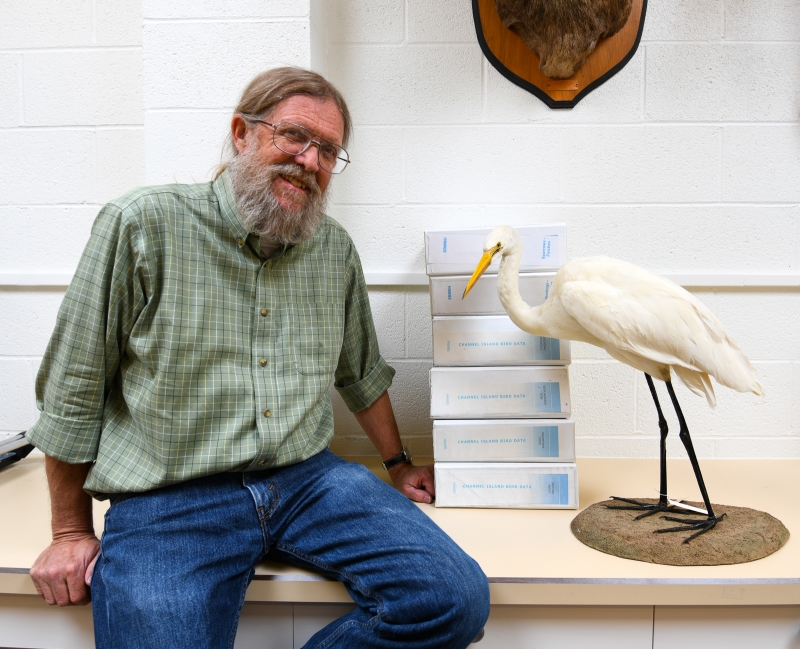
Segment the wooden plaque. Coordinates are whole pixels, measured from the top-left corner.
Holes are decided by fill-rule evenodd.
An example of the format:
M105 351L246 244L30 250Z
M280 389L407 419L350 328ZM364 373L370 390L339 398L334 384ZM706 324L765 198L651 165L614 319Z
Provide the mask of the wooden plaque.
M527 47L519 35L504 26L498 14L494 0L473 0L473 13L478 40L486 58L507 79L538 97L550 108L572 108L585 96L610 78L625 66L637 50L643 30L647 0L634 0L628 20L621 30L614 35L600 41L583 66L570 79L550 79L539 70L539 56Z

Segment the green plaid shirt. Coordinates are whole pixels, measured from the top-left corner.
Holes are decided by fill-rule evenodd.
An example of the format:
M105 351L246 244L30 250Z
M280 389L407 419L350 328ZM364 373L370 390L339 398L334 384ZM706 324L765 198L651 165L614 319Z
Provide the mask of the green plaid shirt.
M111 493L144 491L216 472L254 470L297 463L322 451L333 437L333 414L328 392L331 379L352 412L368 407L390 386L394 372L380 356L359 257L345 229L326 216L315 236L266 261L257 237L248 234L236 209L227 172L212 183L141 188L102 208L73 280L65 296L37 378L36 393L41 416L26 437L44 453L70 463L94 462L84 488L100 499Z

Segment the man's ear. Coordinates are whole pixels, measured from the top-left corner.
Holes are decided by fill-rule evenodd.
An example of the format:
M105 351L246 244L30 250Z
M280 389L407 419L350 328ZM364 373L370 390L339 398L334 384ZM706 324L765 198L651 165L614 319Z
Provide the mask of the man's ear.
M250 137L250 130L245 120L241 115L237 113L233 116L231 124L231 131L233 143L239 154L244 153L248 145Z

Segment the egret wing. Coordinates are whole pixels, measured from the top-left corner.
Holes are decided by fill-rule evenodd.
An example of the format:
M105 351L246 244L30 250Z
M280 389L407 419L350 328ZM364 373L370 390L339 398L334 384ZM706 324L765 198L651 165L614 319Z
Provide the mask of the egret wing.
M755 379L752 366L707 307L685 290L665 279L636 267L634 272L626 268L626 274L614 276L610 282L603 278L569 281L564 284L560 297L564 309L591 334L610 347L641 356L652 361L712 375L722 384L737 390L760 392L761 387Z
M667 311L663 300L655 300L650 296L642 296L620 287L600 281L582 280L565 283L561 293L561 302L566 312L592 335L603 343L607 348L638 355L655 362L667 365L686 365L686 361L677 354L678 341L686 337L686 325Z

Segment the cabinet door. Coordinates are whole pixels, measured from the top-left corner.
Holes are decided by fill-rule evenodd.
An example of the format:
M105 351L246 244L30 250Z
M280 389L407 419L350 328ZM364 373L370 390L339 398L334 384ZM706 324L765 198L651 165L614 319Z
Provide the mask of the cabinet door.
M37 647L41 648L76 649L86 649L94 646L94 636L91 606L79 607L50 607L38 597L0 595L0 647L9 649ZM264 604L248 602L244 605L240 619L234 649L286 649L292 647L293 637L293 615L292 604Z
M707 649L800 649L800 606L751 606L675 607L657 606L655 611L653 649L674 649L678 647L700 647Z
M562 606L493 606L486 626L484 639L474 646L478 649L605 649L652 649L653 606L598 607Z
M292 647L293 637L293 609L292 604L245 602L240 617L235 642L234 649L286 649Z
M39 596L22 596L0 595L0 647L13 648L39 647L43 648L54 647L61 649L84 649L94 646L94 636L91 606L77 607L62 607L48 606Z
M585 647L593 649L652 649L653 608L649 606L637 607L585 607L493 606L486 626L484 639L474 646L478 649L578 649ZM299 649L314 633L354 607L349 605L320 605L294 604L295 635L295 649Z

